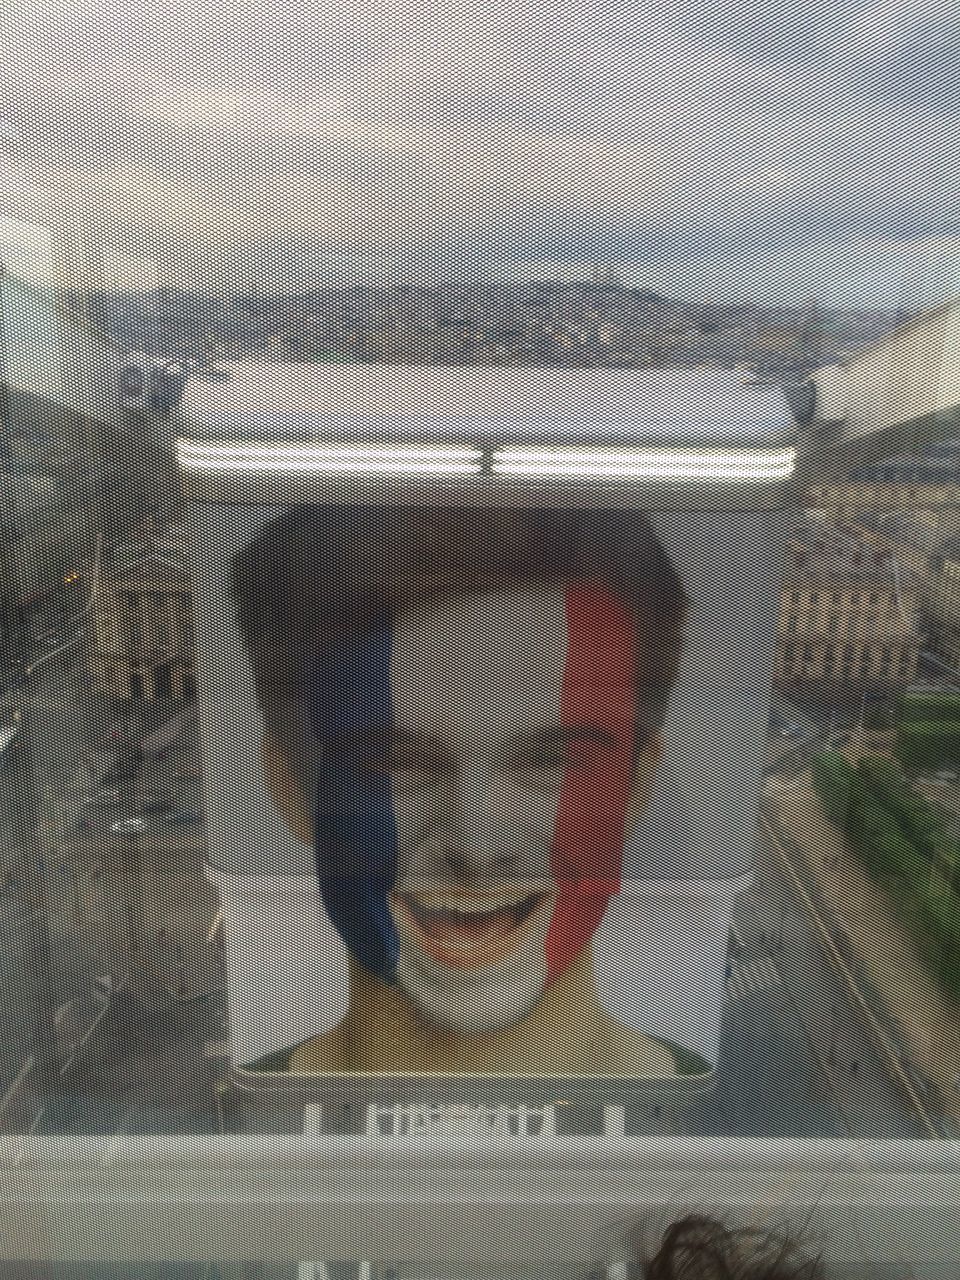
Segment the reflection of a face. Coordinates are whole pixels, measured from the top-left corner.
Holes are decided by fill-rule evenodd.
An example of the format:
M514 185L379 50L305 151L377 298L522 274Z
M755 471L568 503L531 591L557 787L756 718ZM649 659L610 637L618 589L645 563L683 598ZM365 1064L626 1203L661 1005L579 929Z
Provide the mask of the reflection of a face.
M388 697L365 698L371 714L351 715L350 744L359 806L382 816L387 796L390 822L358 824L393 852L378 851L380 865L392 862L396 874L386 902L396 935L396 979L429 1020L462 1031L492 1030L516 1022L536 1004L547 984L587 943L619 878L622 846L635 770L635 642L632 620L603 587L529 586L442 600L407 612L370 651L380 657L353 664L366 681L386 683ZM344 700L356 695L348 680L339 689Z

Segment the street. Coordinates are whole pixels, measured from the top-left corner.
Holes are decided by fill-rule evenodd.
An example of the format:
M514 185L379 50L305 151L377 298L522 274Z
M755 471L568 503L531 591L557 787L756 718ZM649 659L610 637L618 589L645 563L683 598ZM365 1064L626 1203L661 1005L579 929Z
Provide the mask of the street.
M118 759L120 744L155 728L166 709L156 706L120 715L116 705L86 688L79 668L51 662L35 673L27 687L13 695L21 729L0 780L0 934L5 1000L0 1016L0 1129L24 1114L21 1097L31 1090L30 1058L37 1074L46 1061L44 1090L60 1088L58 1072L104 1009L94 992L97 979L109 974L154 1002L153 1033L163 1019L162 1002L219 987L219 956L209 928L216 913L215 896L202 878L202 833L197 827L164 826L165 813L146 816L142 834L124 837L109 830L118 819L145 808L162 793L174 796L176 810L201 808L195 744L189 733L183 749L143 763L129 783L116 788L116 807L93 808L84 802L103 791L103 780ZM129 1085L104 1078L92 1096L86 1123L105 1132L117 1127L116 1101L129 1098ZM72 1065L89 1076L91 1057L112 1037L103 1055L122 1063L127 1055L116 1043L129 1038L109 1011Z
M778 872L770 835L761 831L758 840L758 890L744 895L733 934L742 941L741 957L733 965L723 1080L718 1098L724 1102L726 1113L737 1118L738 1128L712 1131L889 1139L930 1137L924 1126L907 1107L876 1052L791 885ZM753 987L744 991L744 967L753 977ZM770 1129L779 1117L789 1128Z

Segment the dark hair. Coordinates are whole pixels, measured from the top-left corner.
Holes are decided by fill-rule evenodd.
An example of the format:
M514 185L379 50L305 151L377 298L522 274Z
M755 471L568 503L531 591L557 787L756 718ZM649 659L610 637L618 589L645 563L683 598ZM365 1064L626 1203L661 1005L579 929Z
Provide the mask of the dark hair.
M433 599L525 582L579 579L604 583L626 604L654 642L641 646L638 654L639 732L641 739L662 726L667 697L677 674L686 601L679 579L646 519L636 511L332 505L296 506L270 522L233 558L231 591L252 668L264 723L298 772L313 755L303 694L310 669L317 656L420 603Z
M715 1218L700 1214L691 1214L672 1224L666 1231L655 1254L647 1258L640 1251L637 1261L641 1280L824 1280L822 1256L806 1257L795 1238L755 1228L731 1228Z

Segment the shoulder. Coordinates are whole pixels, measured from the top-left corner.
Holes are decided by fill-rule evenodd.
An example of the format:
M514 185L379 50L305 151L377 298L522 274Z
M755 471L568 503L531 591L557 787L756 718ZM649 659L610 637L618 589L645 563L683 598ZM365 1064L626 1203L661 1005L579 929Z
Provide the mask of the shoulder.
M710 1074L713 1069L708 1061L695 1052L667 1040L655 1041L669 1052L672 1057L676 1074L685 1076L690 1075L703 1075Z
M648 1036L610 1018L605 1018L603 1026L593 1040L593 1071L603 1075L630 1076L695 1076L711 1073L710 1064L696 1053L672 1042ZM248 1066L247 1070L273 1073L318 1074L338 1073L357 1069L346 1050L341 1028L336 1028L327 1034L305 1040L289 1048L267 1055ZM583 1065L570 1062L559 1067L560 1073L583 1071Z
M261 1072L308 1074L323 1074L347 1070L341 1037L335 1029L325 1035L310 1038L296 1045L267 1055L248 1065L247 1070Z
M602 1052L608 1059L608 1064L602 1067L603 1074L642 1076L696 1076L710 1073L712 1069L709 1063L698 1054L666 1039L657 1038L628 1027L607 1015L605 1033L601 1038Z
M258 1072L286 1072L290 1070L289 1061L292 1055L300 1046L293 1046L267 1055L246 1065L243 1069Z

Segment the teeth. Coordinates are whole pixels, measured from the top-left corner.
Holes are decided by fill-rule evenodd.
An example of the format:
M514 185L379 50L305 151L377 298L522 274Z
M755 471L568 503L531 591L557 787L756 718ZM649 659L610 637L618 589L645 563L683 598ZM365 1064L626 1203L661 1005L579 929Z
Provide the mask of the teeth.
M531 892L513 893L509 896L504 895L479 899L474 897L466 898L457 894L424 892L424 893L406 895L424 909L430 911L452 911L462 915L483 915L494 911L515 909L530 898Z

